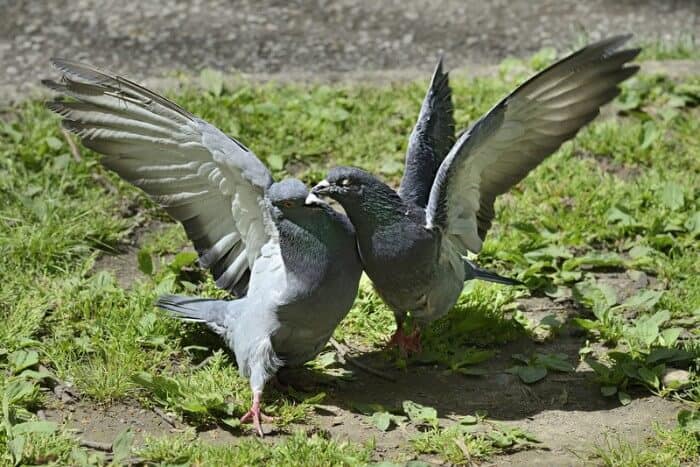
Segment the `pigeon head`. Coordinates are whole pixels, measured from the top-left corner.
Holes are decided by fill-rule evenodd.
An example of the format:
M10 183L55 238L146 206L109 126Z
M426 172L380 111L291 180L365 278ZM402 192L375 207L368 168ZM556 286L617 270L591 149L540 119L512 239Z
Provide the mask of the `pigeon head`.
M292 220L309 215L320 208L324 208L328 205L312 193L310 193L304 183L296 179L288 179L283 181L272 184L268 190L267 197L278 217L284 217Z
M328 196L334 199L342 204L344 200L356 199L362 196L366 190L381 182L368 172L354 167L337 167L330 170L326 178L315 186L312 190L313 194Z
M312 193L322 196L327 196L339 202L356 227L366 224L379 225L384 219L391 222L390 218L400 217L405 210L402 200L394 190L370 173L360 169L351 167L337 167L330 170L325 180L321 181L312 189Z

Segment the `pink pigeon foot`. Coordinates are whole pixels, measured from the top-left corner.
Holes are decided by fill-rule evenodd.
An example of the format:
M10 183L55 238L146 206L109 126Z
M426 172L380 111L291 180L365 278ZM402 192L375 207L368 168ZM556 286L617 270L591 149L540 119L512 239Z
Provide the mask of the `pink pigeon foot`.
M260 437L264 436L261 424L261 420L267 423L273 422L274 419L262 413L260 407L261 392L255 392L253 395L253 402L249 411L240 418L240 423L252 423L256 431Z
M407 355L413 353L421 353L421 348L420 331L417 327L411 334L405 334L402 326L399 326L389 342L389 346L397 346L402 354Z

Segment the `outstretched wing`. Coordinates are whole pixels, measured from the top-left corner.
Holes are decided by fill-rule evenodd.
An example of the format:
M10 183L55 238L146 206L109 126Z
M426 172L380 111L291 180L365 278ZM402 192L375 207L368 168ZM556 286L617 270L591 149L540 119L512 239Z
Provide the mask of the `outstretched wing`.
M600 107L613 99L619 92L618 84L638 72L638 66L624 66L638 55L639 49L618 50L631 36L627 35L604 40L590 45L557 62L528 80L500 102L459 137L440 167L432 187L426 213L426 228L440 228L464 254L466 250L478 252L494 217L493 207L496 196L509 190L564 142L574 137L579 130L599 114Z
M451 89L449 83L448 73L442 71L442 57L436 67L428 90L423 102L418 119L410 135L406 158L404 175L399 188L399 194L403 200L412 202L422 207L426 206L435 175L441 163L454 143L455 139L455 124L453 116Z
M246 292L250 269L271 233L265 218L264 194L272 179L270 173L255 155L240 143L166 99L126 79L103 72L86 65L66 60L54 59L51 63L63 74L61 82L44 81L45 85L61 94L46 106L63 117L63 127L80 136L85 146L103 155L101 163L144 191L174 218L181 222L199 254L200 265L211 270L218 286L240 295Z

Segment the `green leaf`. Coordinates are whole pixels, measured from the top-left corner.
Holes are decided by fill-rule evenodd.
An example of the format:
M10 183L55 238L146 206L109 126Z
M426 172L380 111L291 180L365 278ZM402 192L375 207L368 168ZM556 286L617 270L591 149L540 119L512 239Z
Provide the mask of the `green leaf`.
M48 147L53 150L56 151L60 150L63 146L63 142L59 139L53 136L48 136L45 141L46 141Z
M459 419L459 423L465 425L473 425L477 423L478 423L478 418L475 416L469 415L465 415L467 416L464 416Z
M379 430L384 432L388 431L392 423L392 416L387 412L375 412L371 418L372 422Z
M618 391L618 399L620 403L624 406L625 406L631 403L631 398L627 393L620 391Z
M222 94L224 86L223 85L223 77L222 73L217 70L206 68L201 71L200 76L200 80L204 89L213 95L213 96L218 97Z
M177 254L169 266L171 270L175 272L179 272L183 267L191 265L197 260L198 256L196 252L186 251Z
M130 428L126 428L119 433L112 444L113 462L118 465L129 457L134 438L134 434Z
M601 394L605 397L609 397L617 393L618 390L616 386L603 386L600 388Z
M562 372L572 372L576 370L567 359L566 354L559 354L537 354L536 359L537 364L541 365L549 369Z
M8 361L10 364L14 373L16 374L21 372L21 371L34 366L39 363L39 355L37 351L33 350L26 350L22 349L14 352L8 356Z
M665 362L669 363L674 362L691 360L693 357L693 353L677 348L654 348L649 354L646 359L646 364L653 364L659 362Z
M547 373L547 369L542 366L516 366L506 370L510 373L515 374L526 384L531 384L536 382L546 377Z
M14 465L20 465L22 461L24 448L25 444L25 436L15 436L12 440L8 442L8 446L14 460Z
M667 347L671 347L674 346L680 336L681 332L682 332L682 328L669 328L661 331L660 336L661 344Z
M17 435L31 433L37 433L48 434L52 433L56 431L58 426L56 422L48 421L30 421L28 422L20 423L13 426L12 431L13 431L13 435Z
M693 237L697 237L700 233L700 211L696 211L689 215L687 220L685 224L686 229Z
M673 182L667 182L663 187L661 194L661 200L664 205L668 208L672 210L677 210L683 207L684 203L684 194L682 188L677 184Z
M638 373L642 382L658 390L660 384L658 377L656 373L649 369L641 366L638 370Z
M619 205L617 205L610 208L607 213L607 221L611 223L618 223L623 226L634 226L638 224L635 218L629 213L627 209Z
M230 427L236 429L234 428L239 428L241 425L240 419L237 417L228 417L230 418L225 418L221 420L221 422Z
M150 252L144 249L140 249L137 255L138 265L140 271L149 276L153 275L153 270L154 270L152 258Z
M659 301L664 293L663 291L649 290L645 290L638 294L628 298L622 305L624 308L633 309L644 312L652 310Z
M525 253L523 256L532 262L534 261L549 260L560 258L571 258L572 256L571 252L566 248L562 246L551 245L549 246L530 251Z
M509 447L514 444L514 440L509 436L501 432L496 430L492 430L486 435L489 437L496 447L503 448Z
M661 136L662 132L652 120L647 120L643 125L642 140L640 148L642 149L646 149L652 146L655 141Z
M403 402L403 410L412 422L421 424L426 423L436 425L438 421L437 416L437 411L431 407L427 407L409 400Z
M692 433L700 433L700 411L692 411L684 409L678 412L677 418L679 425L683 430L688 431Z
M276 171L283 170L285 165L285 160L283 156L278 153L274 153L267 156L266 160L268 165L272 170Z

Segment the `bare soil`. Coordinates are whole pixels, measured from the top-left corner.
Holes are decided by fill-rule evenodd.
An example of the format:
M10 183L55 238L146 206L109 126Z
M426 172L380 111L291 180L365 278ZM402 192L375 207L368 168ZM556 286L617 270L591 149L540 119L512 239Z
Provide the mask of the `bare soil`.
M590 369L585 363L579 363L574 373L550 373L544 380L528 386L504 370L513 365L512 355L518 353L565 353L570 362L579 362L578 350L585 345L585 336L569 324L570 318L586 313L568 298L553 300L547 297L533 297L520 300L519 308L535 323L549 314L566 323L557 334L538 342L524 338L499 348L496 356L481 366L488 368L488 375L469 378L436 365L411 365L405 370L398 369L383 350L354 351L354 358L396 379L393 383L348 366L355 373L352 381L335 380L329 381L310 370L296 370L285 375L285 380L306 390L327 392L327 396L309 423L281 430L266 425L266 442L274 442L294 429L323 430L335 438L357 442L375 441L374 460L419 459L440 466L440 458L430 455L415 455L408 441L419 433L415 427L408 424L383 433L373 426L369 417L356 412L357 404L380 404L388 408L400 408L403 401L410 400L436 408L443 426L454 423L455 418L486 410L489 418L526 429L543 442L533 448L499 456L486 465L573 465L596 464L591 454L596 446L604 445L607 437L620 437L634 443L653 435L652 424L672 425L680 405L673 401L643 394L631 394L633 400L628 406L621 406L616 399L603 397ZM47 418L67 421L87 440L110 443L124 427L131 426L137 434L137 444L145 434L158 435L182 431L185 425L173 418L143 407L137 401L127 401L109 406L94 405L87 401L69 402L54 401L46 411ZM135 255L142 235L151 227L146 226L133 236L122 255L104 257L96 263L96 270L111 270L119 279L121 285L128 288L139 276ZM642 288L655 288L663 286L650 277L632 280L624 273L597 273L597 279L612 284L622 299ZM247 434L234 433L217 427L209 427L196 434L204 441L214 443L235 443Z

